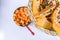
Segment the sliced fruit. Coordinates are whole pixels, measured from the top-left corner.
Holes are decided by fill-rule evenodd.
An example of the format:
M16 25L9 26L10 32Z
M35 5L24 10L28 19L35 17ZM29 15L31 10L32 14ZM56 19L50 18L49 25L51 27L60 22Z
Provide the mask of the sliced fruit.
M60 35L60 24L58 20L59 20L57 16L60 15L59 12L60 8L60 4L55 10L53 13L51 18L53 23L53 29L58 33L56 34Z
M45 16L41 16L38 18L36 18L36 23L35 23L37 27L38 25L39 29L40 27L48 29L50 29L52 25L46 18Z
M37 14L38 12L39 5L39 1L37 0L33 0L32 7L33 14Z
M46 16L50 14L51 14L51 13L54 9L56 6L57 5L52 5L54 6L48 6L48 7L44 9L39 12L41 16Z
M40 2L40 4L42 4L44 0L39 0Z

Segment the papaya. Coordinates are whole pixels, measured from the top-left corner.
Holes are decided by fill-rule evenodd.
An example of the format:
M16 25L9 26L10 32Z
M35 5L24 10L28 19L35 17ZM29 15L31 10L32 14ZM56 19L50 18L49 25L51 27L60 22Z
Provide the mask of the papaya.
M32 8L33 14L34 15L38 13L39 5L39 1L37 0L33 0L32 4Z
M37 18L36 19L35 25L39 28L51 29L52 25L47 19L45 16L39 16L41 17Z
M56 6L54 4L53 6L46 8L39 12L39 14L37 14L34 16L36 20L36 21L35 25L39 27L40 29L40 27L48 29L51 29L52 25L52 23L51 22L47 20L46 16L50 15L53 10ZM52 10L52 11L51 12L51 10ZM49 13L48 14L48 12L49 12Z
M60 20L58 17L60 14L59 10L60 12L60 4L55 10L52 15L51 20L52 18L53 28L60 37L60 24L58 20Z
M55 9L56 5L51 5L53 6L48 6L48 7L44 9L39 12L41 16L46 16L52 13L53 10Z

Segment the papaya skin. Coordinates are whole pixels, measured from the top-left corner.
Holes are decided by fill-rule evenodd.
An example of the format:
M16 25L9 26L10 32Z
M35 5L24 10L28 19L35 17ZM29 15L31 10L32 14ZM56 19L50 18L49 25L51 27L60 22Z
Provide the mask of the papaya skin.
M60 4L55 10L53 13L51 18L53 23L53 28L60 37L60 25L57 20L58 20L57 17L58 13L60 9Z
M55 23L53 23L53 28L60 37L60 26L59 26Z

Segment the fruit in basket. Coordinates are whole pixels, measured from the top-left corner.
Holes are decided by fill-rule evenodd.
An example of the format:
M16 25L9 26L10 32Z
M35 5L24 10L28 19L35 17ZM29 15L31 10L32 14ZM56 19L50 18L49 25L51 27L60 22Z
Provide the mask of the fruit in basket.
M35 20L33 21L37 28L38 27L40 29L42 29L45 33L53 35L57 35L58 34L59 36L60 34L60 26L59 22L60 24L60 19L58 21L57 17L60 18L60 15L59 16L58 11L60 13L58 10L60 9L60 7L58 7L60 5L60 1L58 0L31 0L29 4L29 6L30 4L29 9L31 8L33 10L28 11L33 15L31 17ZM55 10L58 8L59 8L57 11ZM58 14L58 15L57 16L57 14ZM54 20L55 20L55 21L54 22ZM57 33L57 34L56 34L56 33Z
M58 35L60 35L60 4L55 10L53 13L51 18L52 18L53 25L53 29L57 32Z
M45 16L41 16L38 18L36 18L36 21L35 25L39 27L40 29L40 27L48 29L51 29L52 25L51 22L49 22Z
M53 4L50 3L50 5L48 5L49 3L47 5L46 0L44 1L42 0L37 1L37 0L33 0L33 2L32 2L32 12L33 12L33 15L35 19L37 20L35 21L36 23L35 23L36 26L38 26L38 27L42 27L42 28L51 29L52 26L51 21L49 21L51 19L49 18L50 16L49 15L52 14L52 12L55 8L56 7L56 4L53 5ZM45 5L45 8L43 8L43 6L41 6L41 5ZM42 9L39 11L39 8ZM49 16L49 17L46 17L46 16ZM49 2L51 2L50 0ZM42 4L40 5L40 4ZM40 2L41 2L41 3ZM42 3L43 2L43 3ZM45 4L44 3L45 3ZM49 19L49 20L48 20Z
M37 0L33 0L32 5L32 7L33 15L38 13L38 10L39 6L38 8L39 4L39 1Z

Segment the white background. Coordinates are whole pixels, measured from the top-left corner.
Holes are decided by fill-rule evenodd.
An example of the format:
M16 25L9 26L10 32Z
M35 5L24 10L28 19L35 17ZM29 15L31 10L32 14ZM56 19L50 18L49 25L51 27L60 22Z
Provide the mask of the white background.
M13 20L13 14L15 10L19 7L24 6L28 6L28 0L0 0L0 40L60 40L60 37L56 36L53 36L46 34L38 29L32 24L29 25L32 30L35 34L34 36L27 30L28 29L24 27L20 27L15 24Z

